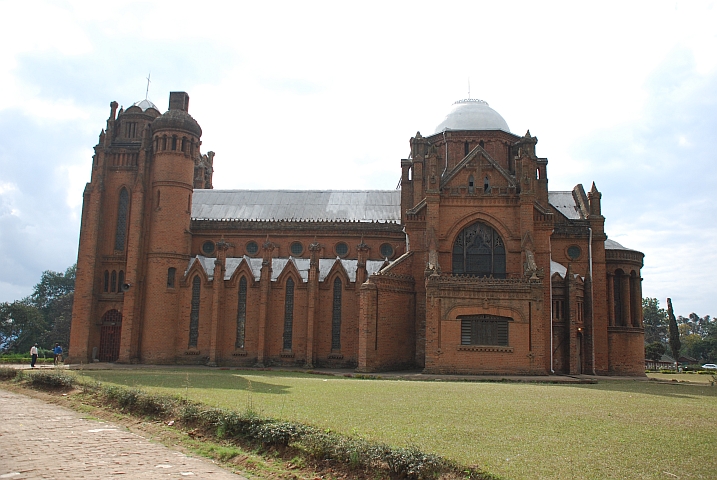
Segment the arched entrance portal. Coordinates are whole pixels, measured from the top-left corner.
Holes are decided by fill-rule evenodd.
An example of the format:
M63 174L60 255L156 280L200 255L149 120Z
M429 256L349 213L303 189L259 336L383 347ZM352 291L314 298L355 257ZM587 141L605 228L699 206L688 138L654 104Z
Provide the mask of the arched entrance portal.
M113 362L118 361L120 344L122 320L122 313L115 309L108 311L103 315L102 320L99 355L99 361L104 362Z

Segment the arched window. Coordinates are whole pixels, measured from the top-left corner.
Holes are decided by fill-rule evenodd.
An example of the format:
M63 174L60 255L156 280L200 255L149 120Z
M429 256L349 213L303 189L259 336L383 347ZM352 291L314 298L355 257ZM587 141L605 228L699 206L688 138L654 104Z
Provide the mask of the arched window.
M189 341L188 346L190 348L196 348L198 340L199 313L200 301L200 289L201 281L198 275L193 278L192 285L191 310L190 315Z
M129 201L129 195L126 188L122 188L120 192L119 198L118 213L116 227L115 250L123 251L125 247Z
M341 326L342 300L342 284L341 279L337 277L334 281L333 294L333 303L332 326L332 350L336 351L340 350L341 346L340 342Z
M245 349L245 335L246 313L247 283L246 277L242 277L239 283L238 308L237 311L237 326L235 347L239 349Z
M159 208L161 204L161 192L158 188L157 192L156 203L156 208Z
M283 350L291 350L292 346L293 317L294 301L294 282L292 278L288 278L286 282L285 303L284 333L283 336Z
M174 151L178 150L177 149L177 136L175 135L173 135L171 139L171 149Z
M491 189L490 185L490 181L488 177L486 176L484 179L484 193L489 193Z
M470 150L470 146L468 141L465 141L464 144L464 156L466 156L469 154Z
M623 289L624 291L623 283L627 280L623 270L619 269L615 271L613 285L614 317L615 321L615 325L622 326L627 326L628 324L624 317L623 308Z
M167 277L167 288L175 288L175 286L176 268L173 267L169 267L171 268L168 268Z
M105 270L104 275L104 291L105 293L109 292L110 276L109 271L107 270Z
M490 276L501 279L506 277L506 252L503 240L493 228L480 222L476 222L462 230L458 235L454 243L452 259L452 274L465 274L483 277Z
M122 270L120 270L118 276L117 288L117 292L123 292L124 276L124 271Z
M111 284L110 291L113 293L117 291L117 272L113 270L111 274Z

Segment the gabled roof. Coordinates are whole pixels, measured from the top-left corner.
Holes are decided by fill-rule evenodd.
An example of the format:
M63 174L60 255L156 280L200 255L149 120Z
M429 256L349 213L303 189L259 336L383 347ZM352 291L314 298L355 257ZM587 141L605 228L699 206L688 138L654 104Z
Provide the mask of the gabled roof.
M400 222L400 190L377 190L327 191L269 190L199 190L194 190L192 201L192 219L203 220L285 221Z
M308 275L310 264L310 259L290 257L286 258L273 258L271 281L275 282L289 265L293 265L299 273L302 283L308 282ZM329 259L319 259L319 281L323 282L333 269L334 265L338 262L345 272L351 282L355 282L358 263L356 259L327 258ZM226 269L223 280L229 280L242 263L246 263L251 270L255 281L259 281L261 276L262 258L254 258L246 256L240 257L227 257L226 262ZM198 255L189 260L185 275L195 263L199 263L209 279L213 280L215 265L215 258ZM367 275L369 276L380 270L385 264L386 260L366 260Z

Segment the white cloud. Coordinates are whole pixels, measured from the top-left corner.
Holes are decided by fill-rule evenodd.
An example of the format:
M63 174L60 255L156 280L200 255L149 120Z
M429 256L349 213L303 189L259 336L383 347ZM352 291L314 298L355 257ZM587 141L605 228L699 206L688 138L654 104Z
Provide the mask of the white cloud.
M12 284L29 291L43 269L63 270L75 260L82 190L90 175L91 149L105 124L112 99L125 106L144 98L147 72L153 73L148 97L164 110L169 91L186 90L191 96L190 111L204 129L202 151L215 150L215 188L395 188L400 174L399 161L408 154L408 139L418 131L430 135L456 99L467 96L467 81L470 76L472 97L483 98L506 119L514 133L522 135L527 129L539 137L538 154L549 158L550 189L563 190L595 180L602 193L609 236L646 253L645 290L661 296L671 287L675 301L706 314L717 314L711 293L717 285L703 272L717 269L713 255L715 215L706 186L717 181L710 138L717 124L714 120L717 60L717 13L714 2L604 2L597 4L570 2L442 2L364 2L360 4L329 2L206 2L202 6L184 1L99 3L71 2L1 2L3 17L17 19L0 29L0 166L3 170L0 201L11 197L33 223L4 223L0 239L5 250L25 252L27 245L41 245L39 259L0 267L23 272ZM676 269L665 258L679 259L680 282L669 275ZM38 241L60 222L51 244ZM0 282L0 301L10 299L10 289Z

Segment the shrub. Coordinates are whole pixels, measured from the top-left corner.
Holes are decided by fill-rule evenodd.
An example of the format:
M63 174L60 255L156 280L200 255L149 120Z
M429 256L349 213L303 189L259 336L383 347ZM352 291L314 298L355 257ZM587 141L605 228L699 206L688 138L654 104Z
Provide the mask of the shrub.
M0 367L0 380L11 380L16 378L19 372L18 370L12 367Z
M115 403L124 410L145 415L160 417L165 416L173 412L176 406L177 402L176 398L160 395L155 395L147 393L137 389L128 389L116 386L106 386L101 389L103 395L106 399Z
M60 370L46 370L31 373L26 375L27 379L31 386L39 388L57 389L62 388L70 388L74 386L77 380L75 376L64 372Z

